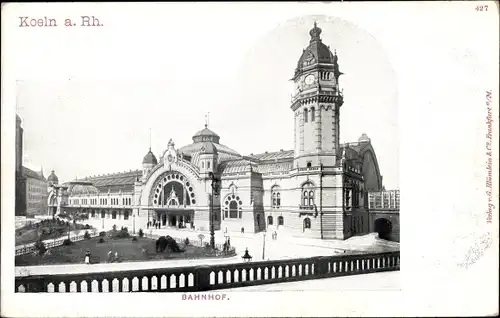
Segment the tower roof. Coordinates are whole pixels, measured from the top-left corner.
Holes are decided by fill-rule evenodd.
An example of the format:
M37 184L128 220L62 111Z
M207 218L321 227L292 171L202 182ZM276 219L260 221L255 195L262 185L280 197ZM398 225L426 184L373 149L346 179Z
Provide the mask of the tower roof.
M56 171L52 170L50 175L48 176L47 181L52 182L57 184L59 180L57 176L56 177L55 172Z
M151 150L151 148L150 148L148 153L145 156L143 160L143 164L154 164L154 165L158 164L157 158L155 156Z
M219 143L220 139L219 135L207 128L207 125L205 125L205 128L197 132L193 137L193 142L200 142L207 141L217 143Z
M311 37L310 42L306 49L304 49L302 54L298 61L296 70L295 71L295 75L299 74L304 68L310 65L319 63L336 65L338 59L336 53L332 53L329 47L323 43L321 37L322 29L318 27L315 21L313 27L309 33Z

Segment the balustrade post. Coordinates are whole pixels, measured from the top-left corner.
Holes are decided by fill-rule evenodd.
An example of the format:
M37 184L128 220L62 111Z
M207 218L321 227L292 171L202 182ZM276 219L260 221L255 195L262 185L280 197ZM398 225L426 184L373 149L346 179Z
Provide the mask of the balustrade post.
M196 268L195 273L195 286L194 286L197 291L202 291L209 290L210 288L210 269L211 268L202 266L204 267L199 266L201 267ZM214 272L216 271L215 269Z
M328 276L328 257L317 257L313 263L314 265L314 272L313 276L318 277L324 277ZM310 272L312 272L312 265L310 269Z

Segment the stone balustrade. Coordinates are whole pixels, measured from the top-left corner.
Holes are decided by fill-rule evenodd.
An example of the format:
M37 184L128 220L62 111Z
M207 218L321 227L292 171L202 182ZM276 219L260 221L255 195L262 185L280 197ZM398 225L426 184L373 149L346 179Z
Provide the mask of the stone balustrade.
M365 254L350 254L294 259L252 262L245 262L228 264L163 268L107 272L16 277L15 282L15 292L168 292L190 292L232 288L265 284L277 283L380 272L387 271L396 271L400 269L400 252L379 253Z

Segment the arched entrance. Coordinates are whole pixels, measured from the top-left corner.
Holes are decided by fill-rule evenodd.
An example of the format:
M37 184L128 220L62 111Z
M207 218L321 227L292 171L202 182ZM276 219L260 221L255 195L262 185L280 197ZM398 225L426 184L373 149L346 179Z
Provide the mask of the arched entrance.
M190 180L183 174L177 171L166 171L159 176L154 183L150 192L148 205L150 206L152 221L162 226L166 226L178 228L193 227L195 221L194 218L196 202L196 198L194 186Z
M392 223L388 220L384 218L380 218L375 220L374 225L374 230L379 234L379 238L387 240L389 240L392 232Z

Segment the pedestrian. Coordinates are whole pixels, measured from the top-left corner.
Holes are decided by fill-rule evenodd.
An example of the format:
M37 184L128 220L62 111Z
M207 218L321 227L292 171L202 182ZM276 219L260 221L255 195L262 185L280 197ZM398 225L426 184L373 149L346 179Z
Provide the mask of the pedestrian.
M90 264L90 258L91 254L89 250L87 250L85 254L85 264Z
M227 243L228 249L229 249L231 245L230 244L230 238L228 237Z
M244 227L241 228L241 232L243 235L244 231Z
M150 222L148 220L147 225L147 229L149 229L149 226Z
M111 249L107 254L107 259L108 263L111 263L113 260L113 253Z
M276 231L274 232L275 240L277 240L277 232Z
M118 259L118 252L116 251L114 255L115 256L115 260L117 263Z

